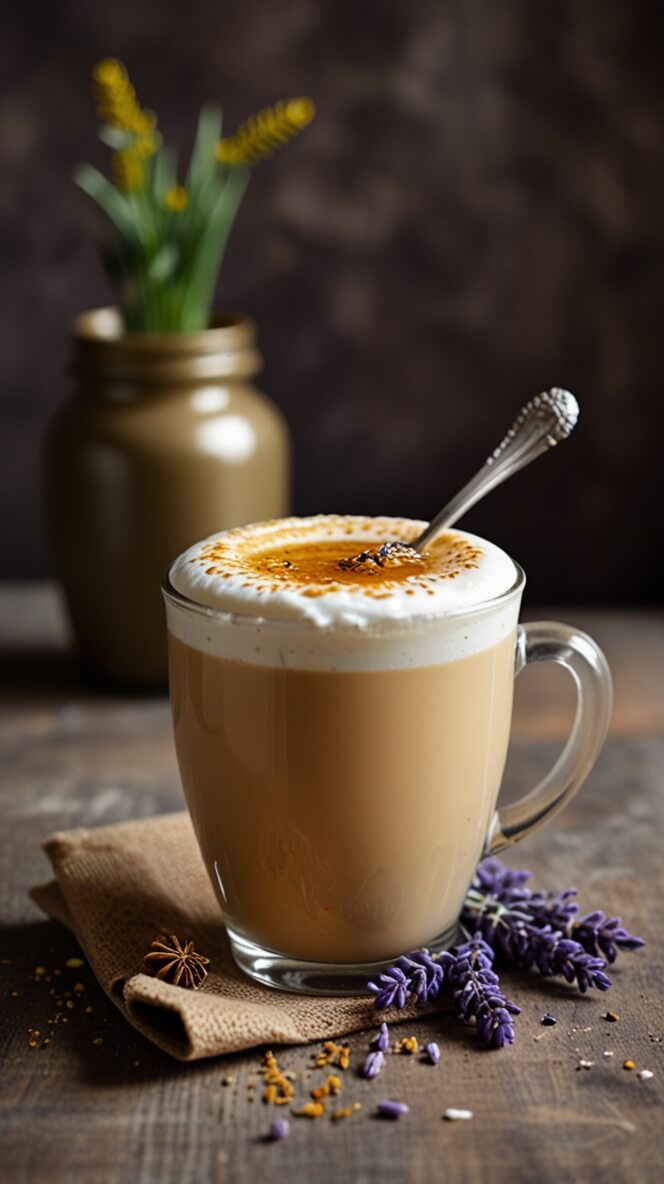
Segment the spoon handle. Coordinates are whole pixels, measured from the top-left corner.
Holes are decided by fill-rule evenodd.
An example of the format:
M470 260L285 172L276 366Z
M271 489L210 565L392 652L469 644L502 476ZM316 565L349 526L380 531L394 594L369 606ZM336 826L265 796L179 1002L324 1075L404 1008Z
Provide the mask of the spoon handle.
M553 388L538 395L525 405L502 441L476 474L436 516L423 532L411 545L418 550L424 549L438 533L449 527L484 496L539 456L566 438L576 425L579 413L578 402L570 392L560 388Z

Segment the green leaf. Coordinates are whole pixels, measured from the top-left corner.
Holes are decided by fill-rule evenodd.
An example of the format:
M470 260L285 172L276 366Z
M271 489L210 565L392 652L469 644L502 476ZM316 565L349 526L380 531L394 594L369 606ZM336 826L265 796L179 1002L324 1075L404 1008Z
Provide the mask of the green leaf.
M216 166L214 151L216 143L221 138L222 120L222 108L216 104L205 104L201 109L187 177L186 186L193 200L198 190L209 176L214 173Z
M176 269L179 259L179 252L174 243L166 243L159 249L157 253L148 265L148 273L150 280L162 283L170 279Z
M177 151L164 144L154 158L152 174L152 190L159 206L163 203L166 193L177 183Z
M204 230L192 253L190 274L188 278L186 294L183 304L183 315L187 317L194 314L197 309L209 310L213 298L216 281L227 240L250 176L250 169L242 167L237 167L230 171L206 223Z
M121 234L133 241L137 236L137 228L134 221L130 204L126 196L122 193L98 170L92 166L84 164L75 169L74 182L94 200Z

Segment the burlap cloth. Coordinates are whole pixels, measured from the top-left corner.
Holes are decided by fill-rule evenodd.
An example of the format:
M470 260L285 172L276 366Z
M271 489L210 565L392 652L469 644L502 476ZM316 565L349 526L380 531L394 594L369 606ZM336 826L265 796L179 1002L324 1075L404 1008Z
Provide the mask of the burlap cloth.
M55 872L55 880L31 889L32 899L48 914L73 930L102 988L134 1027L171 1055L185 1061L228 1053L262 1044L301 1043L334 1037L376 1024L377 1017L371 998L332 998L310 997L261 987L236 968L222 922L220 908L205 872L188 815L184 812L90 830L80 829L53 834L42 844ZM198 992L156 980L143 972L143 957L153 939L163 933L194 940L196 949L210 959L209 977ZM404 1019L421 1009L411 1008L400 1014Z

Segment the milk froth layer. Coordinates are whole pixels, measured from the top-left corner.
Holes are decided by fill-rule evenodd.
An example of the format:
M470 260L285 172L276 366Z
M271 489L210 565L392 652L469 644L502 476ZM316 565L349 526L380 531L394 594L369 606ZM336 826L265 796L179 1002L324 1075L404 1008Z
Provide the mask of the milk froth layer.
M257 664L306 669L372 670L418 666L454 660L497 644L515 628L519 594L491 604L515 586L518 568L498 546L469 533L450 529L420 557L344 567L342 562L393 540L407 542L416 538L426 523L402 518L323 515L313 517L280 519L215 534L191 547L176 560L169 572L172 587L207 612L168 607L168 627L180 640L206 653Z

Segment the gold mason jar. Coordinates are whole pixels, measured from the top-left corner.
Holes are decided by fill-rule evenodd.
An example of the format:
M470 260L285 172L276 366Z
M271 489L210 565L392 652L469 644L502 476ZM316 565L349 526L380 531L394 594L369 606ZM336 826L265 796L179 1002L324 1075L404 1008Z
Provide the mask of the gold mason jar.
M75 322L74 374L78 388L53 418L45 444L45 485L47 524L55 572L63 587L84 662L94 674L121 686L164 687L167 679L166 638L160 591L160 574L183 549L214 531L288 513L290 452L288 431L280 413L251 381L262 365L252 321L240 316L216 316L208 330L189 333L124 333L118 312L108 307L84 313Z

